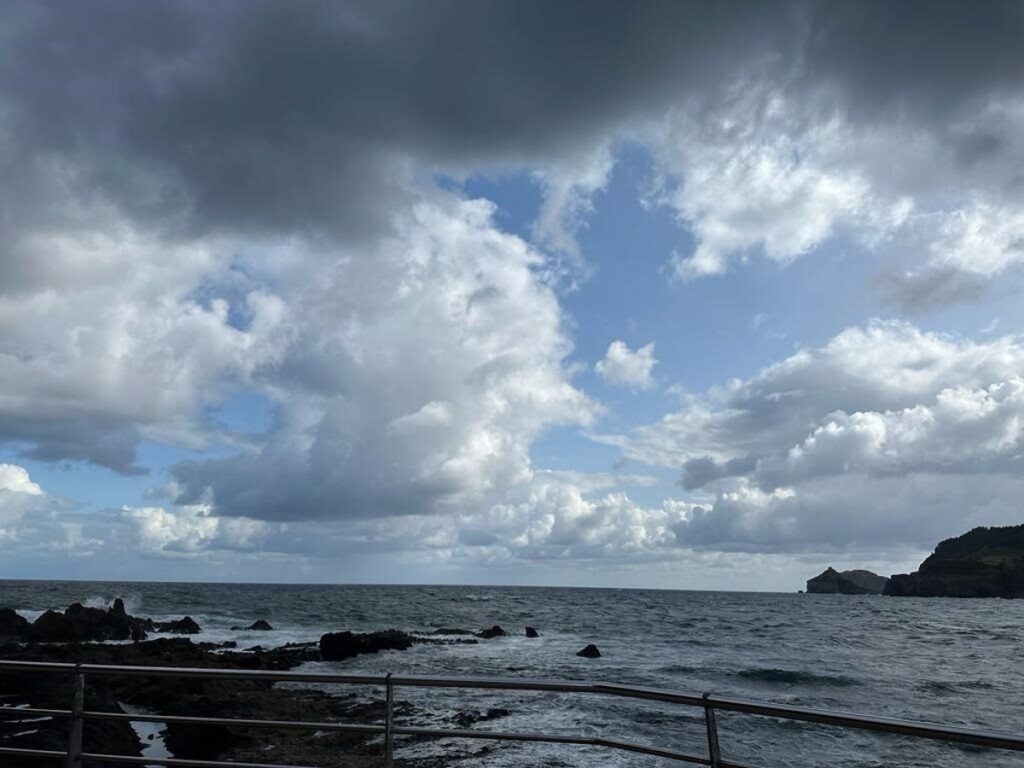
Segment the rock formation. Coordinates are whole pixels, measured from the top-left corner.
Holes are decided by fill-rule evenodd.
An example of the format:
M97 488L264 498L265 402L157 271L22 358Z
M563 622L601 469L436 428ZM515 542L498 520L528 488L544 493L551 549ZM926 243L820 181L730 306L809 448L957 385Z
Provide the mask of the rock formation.
M175 620L155 624L155 631L161 633L184 634L197 634L201 632L201 628L190 616L186 616L179 620Z
M882 594L888 581L886 577L878 575L866 570L850 570L839 572L830 567L819 575L807 581L807 593L845 594Z
M231 631L270 631L274 629L266 620L261 619L254 622L254 623L246 627L237 626L231 627Z
M998 527L978 527L960 536L942 541L915 573L893 575L884 593L895 596L944 597L985 597L1024 598L1024 525Z
M587 658L599 658L602 654L596 645L592 644L589 644L576 653L577 656Z
M525 634L527 638L538 638L539 634L537 630L533 627L527 626L525 629Z
M499 626L495 625L488 629L485 629L477 633L477 637L484 639L490 639L502 636L506 636L508 633Z
M379 652L385 650L406 650L417 641L413 636L398 630L390 629L382 631L363 634L348 632L327 633L320 638L319 647L321 657L325 660L334 661L347 659L362 654Z

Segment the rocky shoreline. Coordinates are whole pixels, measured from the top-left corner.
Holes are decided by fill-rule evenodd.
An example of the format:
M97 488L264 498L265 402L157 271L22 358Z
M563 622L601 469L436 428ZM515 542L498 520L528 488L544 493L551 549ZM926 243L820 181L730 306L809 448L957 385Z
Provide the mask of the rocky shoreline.
M6 660L258 670L290 670L310 661L338 661L387 650L402 651L422 643L447 645L479 642L509 634L498 625L478 632L442 627L429 637L392 629L368 633L337 632L325 634L317 641L273 648L237 650L234 643L196 643L188 636L201 630L191 618L161 623L128 615L119 599L106 611L74 604L62 613L47 611L31 624L11 609L0 609L0 657ZM367 700L355 694L341 695L260 681L126 677L86 676L85 709L116 712L145 710L158 714L277 720L382 724L384 719L384 698ZM195 725L169 723L162 737L173 758L274 763L355 768L380 764L382 747L379 736L326 731ZM67 710L71 691L70 674L52 674L52 683L41 673L0 672L0 705ZM61 750L67 745L68 726L65 718L0 718L0 745L24 748ZM86 721L84 740L88 752L141 756L143 745L129 722ZM457 711L450 719L454 728L509 715L505 709ZM396 765L429 768L451 763L451 758L425 758L396 761ZM36 768L47 763L7 756L1 764L15 768ZM417 714L411 702L396 700L395 715L407 719ZM180 636L145 640L150 632ZM494 746L474 747L473 755ZM539 633L531 627L525 636L537 637Z

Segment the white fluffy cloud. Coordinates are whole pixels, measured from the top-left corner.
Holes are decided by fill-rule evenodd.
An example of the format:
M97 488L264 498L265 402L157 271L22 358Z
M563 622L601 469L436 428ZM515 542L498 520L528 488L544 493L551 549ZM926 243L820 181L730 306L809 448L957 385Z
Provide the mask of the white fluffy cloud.
M317 270L281 288L302 311L294 316L294 343L265 380L280 402L280 414L266 444L257 451L227 459L181 464L174 470L182 486L184 503L211 502L219 513L277 520L375 517L442 510L453 505L476 508L531 477L529 447L539 433L551 424L588 424L596 408L570 381L563 361L571 349L556 295L537 268L544 263L541 254L517 237L500 232L492 223L493 205L436 194L397 218L395 235L379 242L366 253L343 253L320 262Z
M912 200L876 188L858 156L864 142L839 116L824 109L824 119L809 120L810 104L790 102L775 87L752 81L737 82L727 98L707 112L692 107L672 112L654 136L653 147L666 180L660 197L692 231L698 243L692 253L674 255L674 276L685 280L725 273L730 261L758 251L782 265L804 255L844 229L870 244L876 243L905 221L912 207Z
M682 543L750 549L853 545L924 545L928 537L953 535L971 521L1010 522L1021 515L1016 502L1024 453L1024 346L1013 336L982 343L922 331L902 322L875 322L865 327L846 329L821 347L804 349L745 380L735 380L699 395L684 396L681 408L655 423L618 436L599 436L595 439L619 446L627 457L650 464L682 468L681 486L697 495L694 510L676 529Z
M0 463L0 490L36 496L43 495L43 491L39 485L32 481L27 470L17 465Z
M204 505L180 506L170 510L160 507L131 507L123 509L123 514L137 525L139 542L143 549L160 553L171 553L192 554L205 551L222 550L258 550L268 535L269 526L263 522L241 518L219 518L211 514L210 508Z
M20 466L12 464L0 463L0 526L8 525L20 519L27 512L44 508L49 504L41 487L31 479L27 470ZM8 533L0 528L0 539Z
M609 346L603 359L596 363L595 370L605 381L615 385L629 387L633 389L649 389L655 384L652 375L653 368L657 361L654 356L654 342L650 343L632 351L623 341L615 340Z

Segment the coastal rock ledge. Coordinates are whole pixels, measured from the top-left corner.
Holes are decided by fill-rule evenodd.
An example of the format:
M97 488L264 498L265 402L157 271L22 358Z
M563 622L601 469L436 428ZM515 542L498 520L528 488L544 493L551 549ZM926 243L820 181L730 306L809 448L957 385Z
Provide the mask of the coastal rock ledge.
M942 541L915 573L893 575L886 588L885 594L896 596L935 597L981 597L1024 598L1024 525L998 527L978 527L960 536Z
M889 579L867 570L850 570L839 572L830 567L819 575L807 581L807 593L858 595L862 594L882 594L886 587Z

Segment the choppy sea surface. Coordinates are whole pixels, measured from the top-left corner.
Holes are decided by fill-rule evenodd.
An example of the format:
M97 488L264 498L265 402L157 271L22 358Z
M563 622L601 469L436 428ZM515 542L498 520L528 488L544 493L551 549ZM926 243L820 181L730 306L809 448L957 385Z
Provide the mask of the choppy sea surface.
M316 640L324 631L397 629L426 634L439 626L478 630L498 623L513 635L468 645L415 645L411 650L364 656L344 662L310 664L307 669L579 679L627 683L966 726L1024 733L1024 601L891 598L859 596L559 588L196 584L0 581L0 606L10 606L31 619L46 609L62 609L75 600L100 607L121 596L131 614L163 619L191 615L205 630L194 640L237 640L240 648ZM510 714L476 727L597 735L707 754L701 710L594 696L517 692L398 690L397 699L415 705L407 723L451 727L455 713L501 706ZM756 766L940 766L1024 766L1024 754L961 747L896 736L861 734L843 729L726 713L718 715L723 758ZM403 744L399 739L398 756L451 755L453 766L590 765L640 766L670 764L656 758L572 746L455 741ZM237 632L230 629L262 618L274 625L272 632ZM585 660L574 654L587 643L597 643L604 656ZM541 631L539 640L524 637L526 624ZM361 695L378 697L381 692L366 688Z

